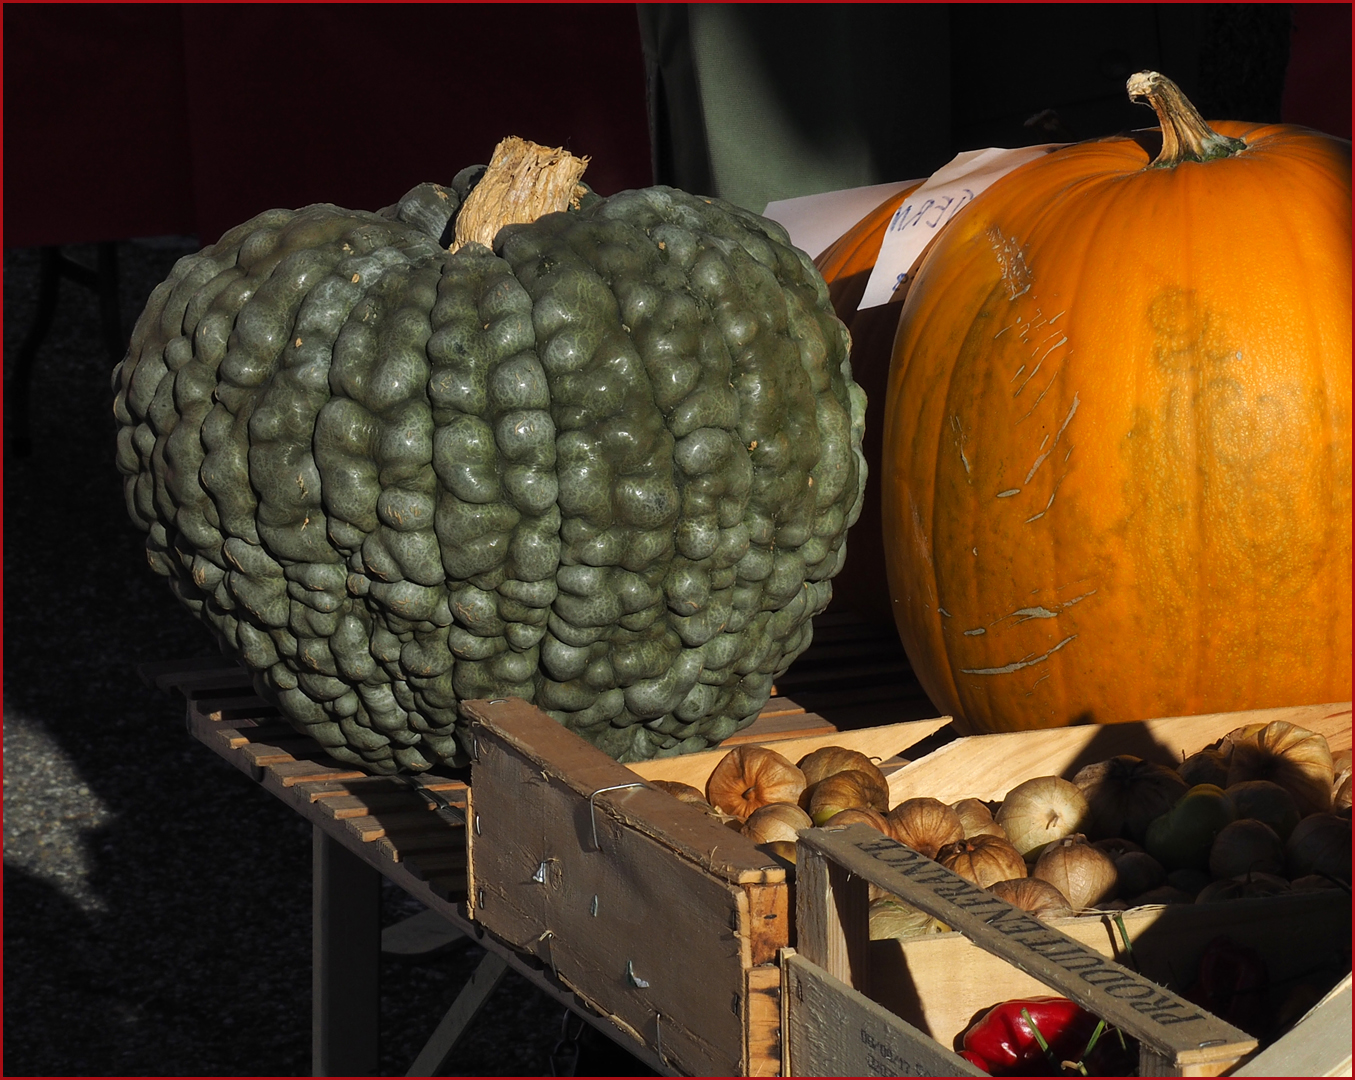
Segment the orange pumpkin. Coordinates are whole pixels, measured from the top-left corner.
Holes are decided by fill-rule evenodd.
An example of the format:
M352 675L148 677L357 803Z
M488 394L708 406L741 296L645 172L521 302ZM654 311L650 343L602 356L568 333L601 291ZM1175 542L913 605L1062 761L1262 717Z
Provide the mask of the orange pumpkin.
M1350 699L1351 681L1351 143L1294 126L1218 123L1212 131L1169 80L1145 72L1130 79L1131 96L1146 97L1159 113L1163 156L1151 161L1150 132L1073 145L1018 168L966 206L932 245L912 281L895 342L886 406L882 501L889 580L900 635L917 676L934 703L968 732L1014 730Z
M893 214L919 185L920 181L885 199L819 255L814 262L828 286L834 311L850 330L852 375L867 395L867 408L862 450L869 469L860 517L850 531L846 563L833 581L833 609L847 608L875 623L892 627L894 619L887 590L884 551L881 535L880 493L885 397L893 343L907 283L899 289L889 304L857 310Z

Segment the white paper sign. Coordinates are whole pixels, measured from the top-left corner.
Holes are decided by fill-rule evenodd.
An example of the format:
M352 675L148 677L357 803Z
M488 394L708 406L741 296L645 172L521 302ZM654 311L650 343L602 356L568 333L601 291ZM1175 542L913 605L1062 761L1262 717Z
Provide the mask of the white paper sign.
M814 258L890 196L919 181L911 180L834 191L769 202L761 215L781 224L787 231L793 244Z
M1066 144L1044 144L1011 149L992 148L961 153L925 181L896 211L885 234L880 251L859 306L863 309L888 303L913 270L916 261L932 238L969 202L1003 176L1020 166Z

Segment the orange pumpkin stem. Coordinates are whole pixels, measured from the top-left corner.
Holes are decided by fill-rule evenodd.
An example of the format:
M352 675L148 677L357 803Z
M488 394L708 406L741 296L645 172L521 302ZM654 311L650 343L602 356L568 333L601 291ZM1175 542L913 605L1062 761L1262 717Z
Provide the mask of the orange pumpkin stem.
M1144 71L1132 75L1127 82L1127 90L1132 101L1146 101L1157 113L1163 140L1162 149L1149 168L1172 167L1187 161L1201 162L1234 155L1247 147L1244 141L1214 132L1192 103L1172 80L1157 72Z

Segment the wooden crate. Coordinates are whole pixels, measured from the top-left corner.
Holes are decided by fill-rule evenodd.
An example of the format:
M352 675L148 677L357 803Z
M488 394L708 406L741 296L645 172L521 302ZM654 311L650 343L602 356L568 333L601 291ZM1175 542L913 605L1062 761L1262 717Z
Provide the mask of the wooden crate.
M847 830L812 830L802 835L797 873L797 949L783 956L787 1075L976 1075L950 1048L979 1009L1024 994L1056 992L1070 997L1139 1038L1144 1047L1142 1075L1217 1075L1234 1070L1255 1048L1256 1042L1163 989L1186 986L1208 941L1223 931L1260 950L1277 982L1325 966L1335 982L1350 965L1350 907L1347 893L1332 891L1217 904L1164 906L1039 923L910 850L860 825ZM1084 764L1125 752L1172 764L1243 723L1283 719L1326 735L1334 751L1350 747L1350 706L1342 704L1150 721L1104 728L1080 728L956 739L890 776L893 800L928 794L949 802L968 796L998 800L1015 784L1036 775L1071 775ZM866 912L869 881L936 915L960 932L903 941L870 942ZM1291 1035L1264 1052L1272 1064L1312 1047L1312 1035ZM1330 1033L1346 991L1315 1010L1308 1029ZM1349 1069L1349 1039L1326 1056L1329 1067Z
M792 941L790 889L784 867L748 840L701 812L644 783L652 779L679 779L700 788L728 748L627 766L619 764L530 705L512 700L464 703L476 739L468 817L469 901L472 917L498 938L537 958L592 1007L611 1016L675 1071L695 1075L776 1075L780 1073L778 951ZM839 744L888 760L947 726L947 717L847 732L835 731L770 743L793 761L820 745Z

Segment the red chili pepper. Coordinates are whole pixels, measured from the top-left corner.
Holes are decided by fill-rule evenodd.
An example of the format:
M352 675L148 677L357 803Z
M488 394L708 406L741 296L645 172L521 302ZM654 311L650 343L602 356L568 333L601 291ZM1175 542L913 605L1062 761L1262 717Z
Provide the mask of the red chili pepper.
M1060 1075L1062 1061L1080 1059L1097 1024L1097 1018L1066 998L1049 996L1014 999L997 1004L965 1031L962 1043L966 1059L993 1075Z
M1196 981L1185 995L1188 999L1206 1008L1216 1016L1254 1035L1264 1034L1267 1021L1268 968L1260 954L1228 937L1221 935L1210 941L1201 957Z

